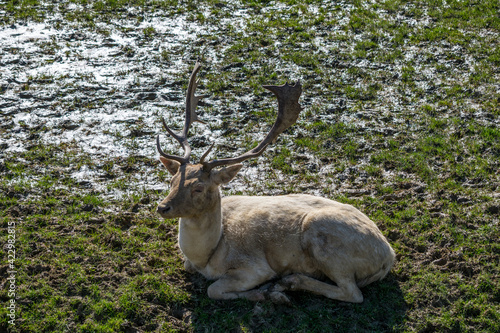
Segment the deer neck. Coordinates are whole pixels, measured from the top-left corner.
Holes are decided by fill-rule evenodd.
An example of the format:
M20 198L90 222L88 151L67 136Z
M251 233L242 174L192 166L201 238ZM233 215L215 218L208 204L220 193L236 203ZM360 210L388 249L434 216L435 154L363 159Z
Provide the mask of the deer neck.
M179 245L183 253L189 261L197 267L202 268L206 266L211 257L218 245L222 236L222 215L220 193L218 193L218 199L214 208L208 211L204 211L201 216L184 218L180 218L179 233Z

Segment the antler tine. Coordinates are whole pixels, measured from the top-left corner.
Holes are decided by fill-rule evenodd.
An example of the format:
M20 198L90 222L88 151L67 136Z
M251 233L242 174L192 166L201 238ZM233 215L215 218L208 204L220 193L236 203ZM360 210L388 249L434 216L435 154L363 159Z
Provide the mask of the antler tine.
M205 153L204 153L200 159L199 163L201 164L204 163L204 159L208 156L214 146L214 143L212 143Z
M278 100L278 113L277 118L273 126L265 138L260 142L258 146L247 152L239 156L206 162L201 162L206 170L209 170L215 167L226 165L236 164L248 159L260 156L265 150L269 144L275 140L280 134L295 123L302 108L298 102L302 91L302 87L299 80L295 85L292 86L287 83L281 86L265 85L264 88L274 93Z
M201 67L200 63L197 61L190 77L188 88L186 94L186 116L185 125L183 131L183 136L187 137L188 132L191 125L193 121L203 122L199 120L195 111L199 101L204 97L206 97L205 95L195 96L195 91L197 87L198 83L196 76L198 72Z
M189 163L189 158L191 153L191 149L189 144L187 140L187 137L178 135L169 128L166 124L164 118L161 119L164 128L175 140L179 142L179 144L183 147L184 151L185 152L183 157L172 155L171 155L164 153L160 146L159 141L159 134L157 137L157 149L160 155L166 158L175 160L181 163L181 164L185 164Z
M186 164L189 163L190 148L185 152L187 153L184 157L180 157L180 156L166 154L161 148L160 145L160 135L158 134L156 138L156 144L158 152L161 156L168 159L175 160L182 164ZM187 159L186 157L187 154ZM189 153L188 151L189 149Z
M166 158L175 160L183 164L189 163L191 148L187 140L189 129L193 121L203 122L198 119L198 118L195 112L198 103L204 96L196 96L195 92L197 85L196 76L201 66L199 62L197 61L191 74L186 95L185 123L181 135L175 134L166 124L164 119L162 117L162 123L165 129L184 149L184 156L182 157L164 153L160 146L159 139L159 134L157 137L157 149L160 155Z

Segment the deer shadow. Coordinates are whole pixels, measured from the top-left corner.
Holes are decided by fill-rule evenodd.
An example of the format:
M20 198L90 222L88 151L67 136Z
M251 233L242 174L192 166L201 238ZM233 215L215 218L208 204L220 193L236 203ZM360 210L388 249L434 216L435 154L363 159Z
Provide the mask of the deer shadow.
M396 277L391 273L384 279L362 288L364 299L363 303L357 304L342 302L304 292L285 292L291 301L289 305L275 304L269 301L255 303L245 300L223 301L210 300L206 294L206 288L210 285L211 281L199 281L204 278L200 276L190 276L198 292L205 288L203 294L193 294L191 306L192 310L191 325L195 332L341 332L399 332L405 320L408 308Z

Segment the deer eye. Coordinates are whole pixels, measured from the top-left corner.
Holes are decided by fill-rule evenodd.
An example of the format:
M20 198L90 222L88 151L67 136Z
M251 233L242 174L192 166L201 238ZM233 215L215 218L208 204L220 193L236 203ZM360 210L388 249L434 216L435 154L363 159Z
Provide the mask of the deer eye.
M204 188L202 185L197 185L193 190L194 193L199 193L203 192Z

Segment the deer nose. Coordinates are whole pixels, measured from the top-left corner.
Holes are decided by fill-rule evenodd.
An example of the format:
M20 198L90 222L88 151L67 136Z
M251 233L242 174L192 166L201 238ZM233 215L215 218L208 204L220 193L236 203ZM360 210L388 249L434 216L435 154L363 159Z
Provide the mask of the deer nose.
M157 210L158 213L160 214L164 214L171 210L171 206L163 205L158 205Z

